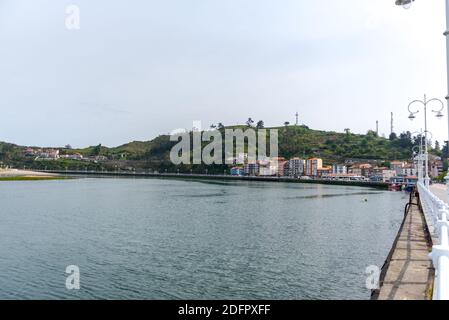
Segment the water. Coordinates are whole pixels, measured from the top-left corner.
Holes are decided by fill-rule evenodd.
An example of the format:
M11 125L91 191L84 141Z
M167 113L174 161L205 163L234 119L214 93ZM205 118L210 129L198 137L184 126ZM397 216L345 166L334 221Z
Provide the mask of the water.
M0 299L275 299L368 299L371 292L365 288L365 268L370 265L382 265L391 247L401 222L407 195L366 188L322 185L235 181L231 182L145 179L76 179L78 180L0 182ZM79 265L81 289L68 291L65 286L67 265Z

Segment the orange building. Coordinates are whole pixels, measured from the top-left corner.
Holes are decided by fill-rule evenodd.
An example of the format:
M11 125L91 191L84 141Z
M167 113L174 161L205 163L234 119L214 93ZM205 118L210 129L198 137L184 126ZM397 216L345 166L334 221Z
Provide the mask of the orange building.
M318 169L320 169L323 167L322 163L322 159L318 158L311 158L306 160L306 167L305 174L308 176L318 176Z

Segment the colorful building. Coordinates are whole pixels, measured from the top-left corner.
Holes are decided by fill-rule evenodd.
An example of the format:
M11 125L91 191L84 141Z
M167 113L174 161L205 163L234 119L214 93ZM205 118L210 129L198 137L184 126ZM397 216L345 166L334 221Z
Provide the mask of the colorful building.
M332 174L332 167L330 166L324 166L326 167L318 168L317 171L317 177L326 177Z
M305 174L308 176L317 176L318 174L318 169L322 168L322 159L318 158L309 158L311 159L307 159L306 164Z

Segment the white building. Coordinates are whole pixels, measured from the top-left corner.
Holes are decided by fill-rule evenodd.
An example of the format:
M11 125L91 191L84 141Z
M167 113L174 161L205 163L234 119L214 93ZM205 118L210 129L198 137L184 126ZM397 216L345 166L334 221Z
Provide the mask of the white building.
M413 165L406 165L402 168L402 172L401 173L406 176L417 176L417 167Z
M306 163L304 159L297 158L293 158L289 160L289 162L288 167L289 165L288 175L294 177L299 177L303 175L304 175L305 169L305 163Z
M394 170L382 170L382 176L383 182L386 182L390 180L391 178L396 176L397 174L398 173Z
M397 175L399 175L401 174L403 169L405 166L405 162L399 161L392 161L390 164L390 169L395 171Z
M347 174L347 166L340 164L334 164L332 167L332 174Z
M259 161L259 175L262 176L273 176L282 175L283 173L283 166L284 166L286 162L284 158L280 157L274 157L267 161Z

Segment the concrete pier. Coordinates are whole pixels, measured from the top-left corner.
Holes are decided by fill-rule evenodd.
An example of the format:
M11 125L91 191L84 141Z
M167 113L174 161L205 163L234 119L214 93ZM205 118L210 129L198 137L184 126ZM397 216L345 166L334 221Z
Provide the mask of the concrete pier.
M424 216L418 204L418 197L413 195L410 202L407 206L403 222L389 255L382 269L380 281L380 289L373 291L372 299L385 300L430 300L432 295L434 276L434 269L428 255L431 250L432 242L429 234Z

